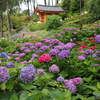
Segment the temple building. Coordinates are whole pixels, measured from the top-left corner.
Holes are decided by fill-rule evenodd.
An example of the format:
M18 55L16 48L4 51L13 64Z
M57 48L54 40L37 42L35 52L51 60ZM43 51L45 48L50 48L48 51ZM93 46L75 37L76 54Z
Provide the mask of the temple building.
M46 22L46 16L49 15L55 14L56 15L60 15L60 13L66 12L59 6L49 6L41 5L37 5L36 9L35 9L34 13L36 13L40 15L40 21L42 22Z

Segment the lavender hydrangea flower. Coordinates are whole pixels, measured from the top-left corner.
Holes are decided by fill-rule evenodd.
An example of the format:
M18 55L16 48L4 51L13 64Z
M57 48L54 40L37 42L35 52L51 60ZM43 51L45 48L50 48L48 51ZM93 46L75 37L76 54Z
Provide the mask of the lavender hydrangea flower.
M58 65L57 67L54 63L49 69L50 72L57 73L60 71Z
M96 38L96 42L100 42L100 35L97 35Z
M71 79L70 79L74 85L76 85L80 83L82 83L82 78L77 78L79 77Z
M93 66L98 67L96 66L100 66L100 64L94 64Z
M44 51L49 49L49 46L42 46L41 45L40 50Z
M40 47L44 45L40 42L37 42L35 45L35 47L39 48Z
M77 57L79 58L77 59L81 60L85 60L87 58L83 55L81 55Z
M64 34L64 32L60 32L60 34Z
M71 49L77 45L74 43L69 43L71 42L68 43L64 45L64 48L69 50L70 49Z
M32 51L29 49L24 50L25 53L28 53Z
M62 50L58 55L58 56L61 60L69 57L70 53L70 51L66 50Z
M42 39L39 41L44 42L48 39Z
M29 62L26 61L24 61L20 63L24 64L27 64Z
M61 76L60 75L57 79L58 82L64 82L65 79Z
M27 49L29 47L21 47L20 50L23 51Z
M93 54L92 57L97 57L98 55L97 54Z
M25 53L21 53L20 52L19 57L24 57L25 55Z
M15 66L15 64L11 62L9 63L7 63L6 66L8 68L14 68Z
M57 39L51 39L51 44L54 44L52 45L57 44L61 42Z
M13 54L12 53L8 53L8 56L13 56Z
M35 54L32 54L33 59L34 58L39 56L38 55L34 53Z
M96 51L96 53L100 53L100 51Z
M74 94L76 91L76 87L71 80L66 80L65 79L64 84L67 88L69 90L73 92Z
M19 51L16 51L15 54L19 54Z
M38 75L45 74L45 71L41 68L39 69L37 69L37 73Z
M46 40L45 43L50 43L51 41L50 40Z
M31 46L30 49L36 49L36 47L35 46Z
M10 78L10 76L6 67L0 67L0 82L7 82Z
M34 58L32 58L28 61L31 62L35 61L34 60Z
M26 68L22 68L21 70L20 79L22 79L22 81L27 82L33 81L35 77L36 69L31 63L30 66L29 64Z
M57 53L61 52L57 49L51 49L49 52L50 56L57 55L59 54Z
M90 54L94 53L94 51L90 49L88 49L84 51L84 54Z
M55 46L54 49L58 49L59 50L64 49L64 46L60 45L59 46Z

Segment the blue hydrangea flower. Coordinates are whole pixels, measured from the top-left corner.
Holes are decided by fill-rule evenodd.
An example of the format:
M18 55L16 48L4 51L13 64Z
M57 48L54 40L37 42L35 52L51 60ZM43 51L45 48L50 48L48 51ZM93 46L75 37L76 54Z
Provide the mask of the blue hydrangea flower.
M7 63L6 66L8 68L14 68L15 66L15 64L11 62L9 63Z
M6 67L0 67L0 82L7 82L10 78L10 76Z
M30 66L29 64L26 68L22 68L21 70L20 79L22 79L22 81L27 82L33 81L35 77L36 69L31 63Z
M57 79L58 82L64 82L65 79L61 76L60 75Z
M61 51L58 55L58 56L61 60L69 57L70 53L70 51L66 50Z
M0 53L0 56L3 58L8 58L8 56L5 52L1 52L3 53Z

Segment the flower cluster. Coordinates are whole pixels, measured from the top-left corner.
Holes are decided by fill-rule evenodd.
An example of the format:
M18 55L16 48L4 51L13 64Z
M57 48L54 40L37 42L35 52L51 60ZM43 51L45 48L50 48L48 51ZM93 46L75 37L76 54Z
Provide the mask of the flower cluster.
M76 92L76 85L80 83L82 83L82 79L80 78L73 78L75 79L65 80L64 83L65 87L66 86L68 90L72 91L73 93Z
M42 54L38 59L38 60L40 63L45 62L49 62L51 59L52 61L52 59L49 54Z
M35 79L36 68L31 64L29 65L25 68L22 68L21 70L20 79L22 79L22 81L27 82L33 81L34 77Z
M90 54L94 53L94 51L90 49L88 49L84 51L84 54Z
M71 42L68 43L64 45L64 48L69 50L70 49L71 49L77 45L74 43L69 43Z
M7 63L6 66L8 68L14 68L15 66L15 64L11 62L9 63Z
M49 69L50 72L57 73L60 71L58 65L57 67L54 63Z
M0 82L7 82L9 80L10 76L8 73L8 71L6 67L0 67Z
M49 52L50 56L57 55L59 54L57 53L61 52L57 49L51 49Z
M37 69L37 73L38 75L45 74L45 71L41 68L39 69Z
M60 75L57 79L58 82L64 82L65 79L61 76Z
M25 53L21 53L20 52L19 57L24 57L25 55Z
M96 42L100 42L100 35L97 35L96 38Z
M39 48L40 47L43 45L41 42L37 42L35 45L35 47Z
M85 60L86 59L86 55L81 55L77 57L79 58L77 59L81 60Z
M58 55L58 56L61 60L69 57L70 53L70 51L66 50L62 50Z

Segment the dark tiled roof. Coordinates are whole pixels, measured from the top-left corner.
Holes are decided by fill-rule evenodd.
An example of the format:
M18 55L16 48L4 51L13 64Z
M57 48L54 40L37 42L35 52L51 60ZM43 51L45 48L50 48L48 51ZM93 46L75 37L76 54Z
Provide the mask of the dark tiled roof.
M37 6L39 10L48 11L65 11L59 6L47 6L43 5L39 5Z

